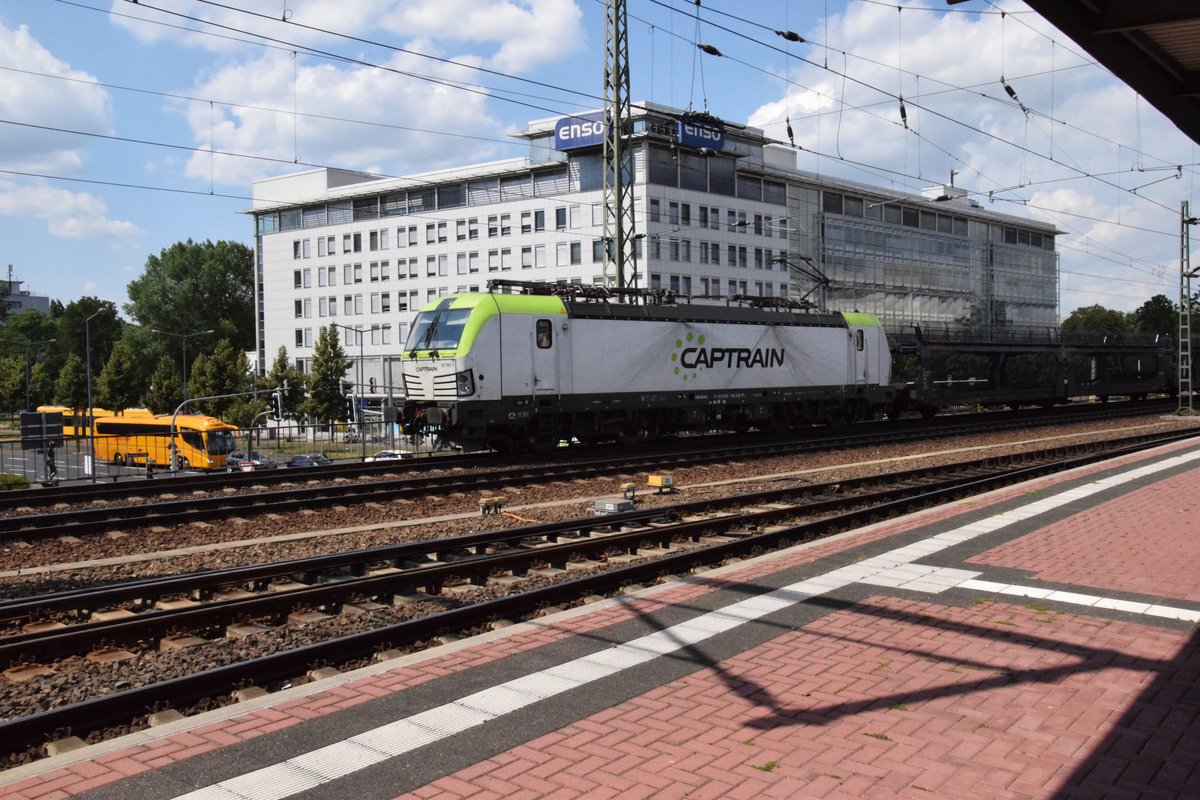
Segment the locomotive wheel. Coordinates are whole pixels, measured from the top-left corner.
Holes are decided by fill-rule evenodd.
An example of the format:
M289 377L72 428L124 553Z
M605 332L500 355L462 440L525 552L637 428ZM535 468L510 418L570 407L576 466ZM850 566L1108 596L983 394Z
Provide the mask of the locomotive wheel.
M623 446L630 447L642 446L648 440L649 434L645 427L638 426L632 426L622 429L617 435L617 442Z
M557 447L559 442L559 438L556 434L550 433L531 433L528 437L528 443L529 447L533 452L544 455L553 452Z

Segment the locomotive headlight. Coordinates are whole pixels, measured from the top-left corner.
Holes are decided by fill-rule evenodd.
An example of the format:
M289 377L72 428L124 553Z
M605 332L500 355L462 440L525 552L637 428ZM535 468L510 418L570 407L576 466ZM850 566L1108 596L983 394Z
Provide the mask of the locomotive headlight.
M456 374L456 392L459 397L465 397L473 395L475 391L475 386L472 370L466 370Z

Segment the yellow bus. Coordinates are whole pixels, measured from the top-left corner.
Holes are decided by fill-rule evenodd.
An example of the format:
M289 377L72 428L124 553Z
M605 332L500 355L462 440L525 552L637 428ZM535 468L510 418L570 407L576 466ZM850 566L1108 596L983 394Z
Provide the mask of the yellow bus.
M43 405L37 407L36 411L40 413L61 413L63 417L63 435L67 438L88 436L88 414L86 408L74 409L69 407L56 405ZM103 416L113 416L114 412L97 407L93 411L92 417L97 418Z
M149 461L162 468L168 468L171 462L171 414L155 415L137 412L120 416L96 417L94 445L96 462L106 461L115 465L143 466ZM226 467L227 454L236 448L237 427L210 416L180 415L175 418L175 442L179 469L221 470Z

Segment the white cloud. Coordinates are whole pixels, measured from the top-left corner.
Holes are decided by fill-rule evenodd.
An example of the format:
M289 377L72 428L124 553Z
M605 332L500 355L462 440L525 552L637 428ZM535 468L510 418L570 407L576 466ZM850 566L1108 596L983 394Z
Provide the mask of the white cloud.
M303 62L296 72L290 55L270 53L257 60L221 67L191 91L196 95L239 99L242 104L276 111L221 107L214 122L208 104L190 103L184 110L198 144L207 149L213 142L217 155L212 159L207 152L194 154L186 165L189 177L244 188L256 177L298 169L293 161L362 170L372 168L387 174L407 174L491 157L502 144L447 137L442 131L502 138L501 126L486 112L486 96L381 70ZM444 65L431 71L429 63L413 64L413 58L399 53L386 65L398 70L432 72L443 79L462 80L469 70ZM260 160L220 156L222 152L266 156L286 162L275 166ZM318 117L292 115L294 91L299 112Z
M45 223L47 231L53 237L67 239L104 238L115 244L127 244L144 233L132 222L108 219L107 206L103 199L88 193L77 193L39 183L21 185L14 181L0 180L0 214L38 219Z
M256 37L357 56L364 43L345 40L337 35L354 36L389 46L412 46L406 40L417 37L435 42L466 42L495 48L486 59L487 66L501 71L522 72L557 59L580 47L585 39L577 0L340 0L336 3L320 0L246 0L238 5L248 13L217 7L200 7L184 0L158 0L154 6L174 13L165 13L119 0L112 0L113 21L147 44L174 43L190 47L229 53L245 47L239 40L257 41ZM388 41L374 33L378 28L405 39Z
M16 171L55 174L79 172L84 163L80 137L54 129L104 133L112 132L112 111L107 91L95 85L93 78L58 59L36 40L25 25L12 29L0 24L0 52L5 53L5 64L14 68L0 71L0 118L41 127L26 127L19 124L4 125L4 135L0 139L0 167Z
M434 39L496 45L495 51L486 61L487 67L508 72L525 72L543 64L554 61L582 48L584 37L582 13L575 0L415 0L394 4L392 13L384 18L383 26L402 35L413 35Z

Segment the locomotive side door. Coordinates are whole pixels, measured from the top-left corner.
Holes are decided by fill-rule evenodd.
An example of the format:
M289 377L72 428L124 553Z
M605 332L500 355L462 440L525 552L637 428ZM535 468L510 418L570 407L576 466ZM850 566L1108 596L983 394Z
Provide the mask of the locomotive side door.
M533 394L555 394L558 388L557 359L558 344L556 338L553 319L539 317L535 319L530 341L533 388Z
M873 351L868 342L866 332L862 327L851 327L851 356L850 361L852 368L851 382L855 385L863 385L867 383L872 372L870 368Z

